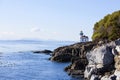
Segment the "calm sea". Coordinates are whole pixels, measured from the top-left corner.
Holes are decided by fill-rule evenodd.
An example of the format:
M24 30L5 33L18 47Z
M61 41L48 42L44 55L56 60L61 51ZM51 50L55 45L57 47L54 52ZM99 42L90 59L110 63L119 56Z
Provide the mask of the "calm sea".
M65 71L64 73L64 67L68 65L70 63L59 63L50 61L47 59L51 56L50 55L40 54L34 54L30 51L37 50L42 50L46 49L53 50L58 47L60 46L67 45L74 43L74 42L50 41L41 41L23 40L18 40L16 41L0 41L0 80L79 80L74 78L73 79L70 75L69 77Z

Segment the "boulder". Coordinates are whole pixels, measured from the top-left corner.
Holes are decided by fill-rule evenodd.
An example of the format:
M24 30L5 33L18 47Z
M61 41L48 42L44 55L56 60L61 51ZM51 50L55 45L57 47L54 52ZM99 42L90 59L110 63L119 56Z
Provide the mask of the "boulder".
M89 61L89 65L99 65L99 67L101 67L105 65L111 64L113 62L114 58L113 54L112 53L112 48L111 50L110 46L102 45L104 46L101 46L97 48L95 48L95 49L91 51L86 54L87 60Z
M88 65L87 65L84 73L84 77L88 79L90 79L92 75L100 75L98 74L102 75L103 74L107 71L109 71L109 68L107 67L111 66L112 63L113 65L114 60L114 55L112 54L112 50L111 46L109 46L106 44L104 44L104 45L96 47L95 49L87 53L86 56L88 61ZM112 69L113 69L114 66L112 66L111 70Z

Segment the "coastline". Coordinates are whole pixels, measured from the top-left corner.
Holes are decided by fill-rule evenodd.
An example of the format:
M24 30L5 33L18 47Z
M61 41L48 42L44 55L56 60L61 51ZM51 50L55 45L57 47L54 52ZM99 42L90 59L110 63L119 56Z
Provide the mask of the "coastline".
M53 51L52 56L50 59L51 61L62 62L71 62L71 64L66 67L65 68L64 70L69 74L67 75L74 76L81 77L81 78L89 80L99 79L102 80L109 79L113 80L112 78L120 79L120 76L117 74L120 74L119 67L120 65L118 63L120 62L118 58L119 58L119 55L116 53L119 53L119 50L115 48L118 47L119 49L120 43L120 39L113 41L108 41L90 42L76 43L72 45L67 46L63 46L58 48Z

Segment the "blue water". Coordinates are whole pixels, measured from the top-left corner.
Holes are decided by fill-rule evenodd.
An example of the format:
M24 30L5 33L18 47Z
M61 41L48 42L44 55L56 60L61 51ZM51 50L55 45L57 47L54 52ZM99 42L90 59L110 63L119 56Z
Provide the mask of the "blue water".
M58 47L60 46L67 45L74 43L75 42L67 42L49 41L0 41L0 80L78 80L74 78L73 79L70 75L69 77L65 71L64 73L64 67L68 65L70 63L59 63L50 61L47 59L51 56L50 55L40 54L35 54L30 51L37 50L42 50L46 49L53 50Z

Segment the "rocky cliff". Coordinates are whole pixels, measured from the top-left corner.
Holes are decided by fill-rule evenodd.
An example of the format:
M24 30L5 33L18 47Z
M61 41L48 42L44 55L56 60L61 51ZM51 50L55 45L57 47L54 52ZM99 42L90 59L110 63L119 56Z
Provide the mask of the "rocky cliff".
M65 71L70 75L75 76L79 76L85 78L83 79L92 80L120 80L120 39L117 39L119 40L109 42L107 41L92 42L78 43L68 46L58 47L60 48L55 49L51 58L50 59L50 60L60 62L66 62L71 61L71 64L65 68Z

